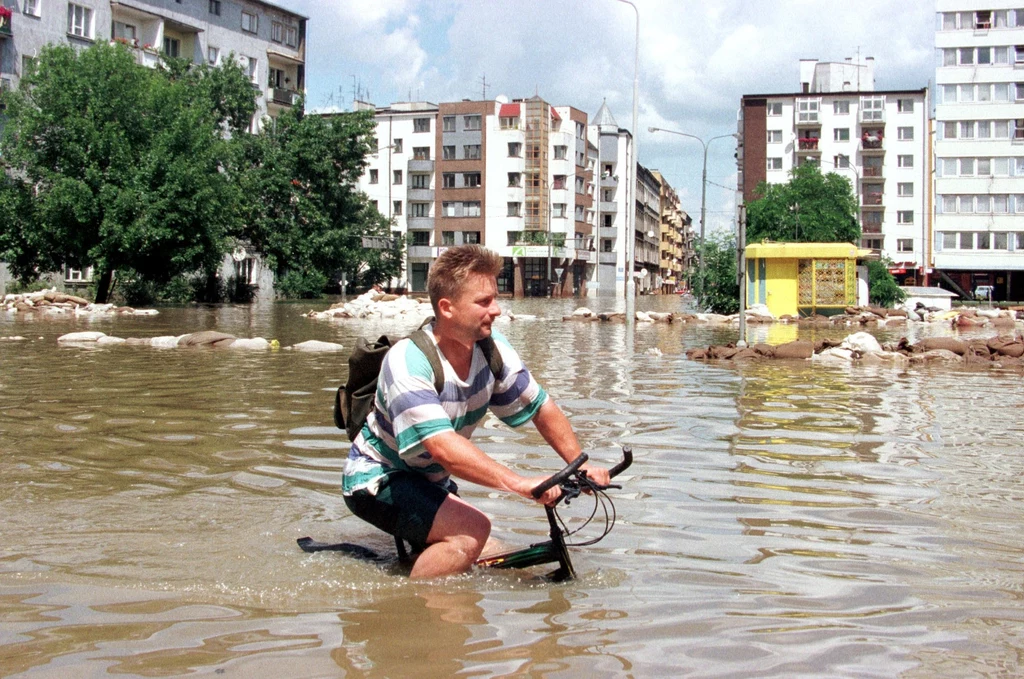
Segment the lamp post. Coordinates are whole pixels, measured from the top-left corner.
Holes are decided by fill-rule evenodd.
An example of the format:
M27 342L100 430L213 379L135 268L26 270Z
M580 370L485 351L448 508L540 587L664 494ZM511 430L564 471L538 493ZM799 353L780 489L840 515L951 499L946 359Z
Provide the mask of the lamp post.
M717 139L729 137L736 137L736 133L715 136L705 141L696 135L655 127L648 128L649 133L663 132L691 138L696 140L702 144L703 150L702 186L701 203L700 228L700 240L698 258L698 287L701 297L698 297L698 305L701 304L704 291L704 271L705 261L703 250L705 239L706 206L707 167L708 151L710 143Z
M636 285L633 273L635 265L635 225L636 215L635 196L637 176L638 148L637 126L638 122L638 77L639 55L639 13L635 4L630 0L617 0L631 6L635 14L635 39L634 62L633 98L632 107L632 158L629 182L632 186L627 185L627 195L633 198L627 202L625 267L627 276L625 292L626 296L626 310L627 322L631 324L635 319L635 303Z

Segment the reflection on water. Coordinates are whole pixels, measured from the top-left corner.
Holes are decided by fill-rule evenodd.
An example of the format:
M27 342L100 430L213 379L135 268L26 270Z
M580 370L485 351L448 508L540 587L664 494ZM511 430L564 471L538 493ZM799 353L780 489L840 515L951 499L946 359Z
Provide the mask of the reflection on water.
M96 329L121 336L153 336L207 329L279 339L284 346L312 338L351 345L355 336L407 330L372 321L318 322L300 317L309 305L168 309L155 318L56 321L0 316L0 336L21 335L29 339L0 345L0 676L134 675L169 676L218 671L247 676L637 676L1008 676L1018 674L1022 619L1022 406L1019 373L921 368L814 368L802 363L762 363L728 367L686 361L686 348L735 340L735 329L656 324L640 327L559 320L576 305L570 300L509 301L516 312L551 319L508 323L503 329L568 413L592 456L611 462L620 444L631 443L638 457L616 496L620 523L604 543L575 551L579 581L547 585L522 572L480 573L439 583L409 583L388 569L335 554L302 554L293 541L302 535L351 540L388 553L390 540L348 515L337 491L347 440L330 423L331 393L345 375L344 355L114 347L99 349L57 348L56 337L71 330ZM468 486L466 495L493 518L498 536L515 545L539 539L547 529L542 512L527 502ZM476 439L491 455L527 473L541 473L557 466L534 430L511 431L488 420ZM845 336L845 329L756 326L748 340L773 342ZM638 307L675 310L676 298L647 298ZM944 332L918 326L906 334Z

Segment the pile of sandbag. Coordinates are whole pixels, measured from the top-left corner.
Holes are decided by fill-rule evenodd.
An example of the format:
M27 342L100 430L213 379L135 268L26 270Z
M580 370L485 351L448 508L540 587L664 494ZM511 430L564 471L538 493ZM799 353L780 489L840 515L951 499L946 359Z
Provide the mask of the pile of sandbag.
M53 315L73 315L77 316L92 315L157 315L157 311L153 309L139 309L111 304L95 304L81 297L58 292L54 289L34 292L4 295L3 308L10 313L39 313Z
M310 311L304 316L316 319L349 319L380 318L384 319L409 318L411 323L425 319L433 315L432 307L427 300L422 301L406 295L395 295L371 290L350 301L337 303L323 311Z

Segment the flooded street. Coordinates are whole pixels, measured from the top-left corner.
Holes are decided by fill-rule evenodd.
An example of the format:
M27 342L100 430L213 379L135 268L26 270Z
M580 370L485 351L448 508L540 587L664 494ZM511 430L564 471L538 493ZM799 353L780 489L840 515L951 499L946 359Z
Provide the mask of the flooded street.
M291 344L315 338L352 346L354 337L410 331L378 321L314 321L300 315L326 302L248 307L170 308L149 319L61 320L0 316L0 336L23 335L27 340L0 344L0 677L160 676L369 677L659 677L995 677L1020 675L1024 661L1024 392L1021 372L927 366L812 368L811 362L770 362L723 366L685 360L685 349L734 340L736 331L699 326L561 322L579 303L572 300L504 300L501 306L542 318L499 326L570 418L591 458L611 464L626 443L637 458L614 497L619 523L602 543L573 552L579 580L553 586L516 571L481 573L423 584L337 553L305 554L294 543L302 535L389 550L389 538L350 515L340 496L340 472L349 442L331 423L333 392L347 372L346 354L116 347L57 347L57 336L80 329L143 338L212 329ZM462 483L463 496L492 516L496 536L516 546L543 538L547 526L541 509L522 500ZM490 418L473 439L489 453L520 471L543 475L560 467L533 428L512 431ZM780 342L848 334L845 330L752 327L751 338ZM680 311L677 298L640 298L638 309ZM588 305L611 311L613 299Z

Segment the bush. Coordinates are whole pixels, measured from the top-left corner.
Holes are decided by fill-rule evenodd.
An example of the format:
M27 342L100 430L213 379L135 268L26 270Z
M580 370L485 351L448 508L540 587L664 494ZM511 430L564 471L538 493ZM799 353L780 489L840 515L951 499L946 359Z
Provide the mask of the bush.
M284 297L309 299L321 297L328 281L326 274L316 270L291 270L285 273L278 282L276 287Z
M868 260L867 265L868 270L869 300L871 304L887 308L892 308L903 303L906 299L907 295L898 285L895 279L888 269L890 262L886 260Z
M737 251L734 235L713 234L706 239L700 255L704 260L704 282L700 281L698 272L691 272L691 279L694 283L694 294L700 305L701 309L720 314L730 315L739 312L739 289L737 277Z

